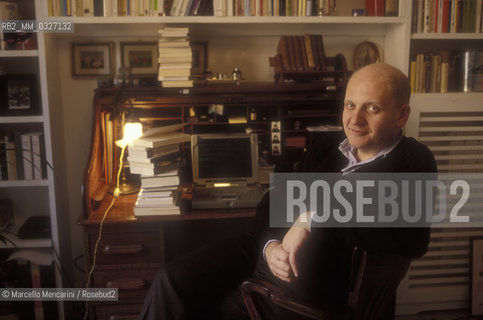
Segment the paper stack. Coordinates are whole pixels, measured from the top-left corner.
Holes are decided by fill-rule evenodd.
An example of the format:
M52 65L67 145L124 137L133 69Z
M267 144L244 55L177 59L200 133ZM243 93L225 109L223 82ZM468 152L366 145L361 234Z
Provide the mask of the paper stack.
M193 80L190 80L192 61L192 50L190 44L188 35L189 31L188 27L174 28L170 28L164 28L159 30L160 38L158 42L159 54L158 58L159 64L158 80L161 81L162 87L193 87Z

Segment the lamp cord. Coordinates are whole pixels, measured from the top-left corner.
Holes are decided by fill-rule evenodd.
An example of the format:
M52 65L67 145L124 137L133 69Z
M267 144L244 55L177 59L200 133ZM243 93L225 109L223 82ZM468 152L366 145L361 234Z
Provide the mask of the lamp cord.
M114 190L113 197L109 205L105 211L99 225L99 231L97 239L94 247L93 256L93 262L91 267L87 278L85 287L88 288L93 273L96 265L96 259L98 248L102 235L103 224L106 218L109 211L110 211L119 195L120 191L119 187L120 181L120 177L123 165L123 161L125 149L126 149L126 145L121 147L121 151L119 163L119 167L116 178L116 187ZM86 320L88 315L88 301L86 301L86 305L84 317L83 319Z

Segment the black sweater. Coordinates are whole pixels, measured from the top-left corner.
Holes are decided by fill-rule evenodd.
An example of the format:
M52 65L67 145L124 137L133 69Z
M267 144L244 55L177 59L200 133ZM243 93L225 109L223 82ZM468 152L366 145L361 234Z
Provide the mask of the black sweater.
M336 304L345 301L346 291L337 289L348 274L352 249L356 246L364 248L368 253L387 254L394 254L409 258L415 258L421 256L427 251L429 240L429 228L313 228L306 254L302 254L305 265L310 267L306 273L306 283L299 285L304 288L300 294L313 297L321 294L327 298L329 303ZM436 164L433 156L429 149L412 138L403 137L396 147L388 154L358 168L356 172L365 173L375 173L406 172L410 173L425 172L436 172ZM299 168L300 172L340 172L346 165L348 160L337 148L344 137L331 135L315 140L309 148ZM263 247L268 240L275 239L282 240L288 229L284 228L268 228L269 194L260 203L257 209L258 226L265 226L259 229L259 244ZM257 276L275 281L265 263L260 259L257 269Z

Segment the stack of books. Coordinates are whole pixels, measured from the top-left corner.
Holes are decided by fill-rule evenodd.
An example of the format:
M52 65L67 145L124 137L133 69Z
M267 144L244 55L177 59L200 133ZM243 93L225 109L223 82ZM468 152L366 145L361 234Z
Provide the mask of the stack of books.
M128 158L131 173L141 175L141 190L138 195L137 201L134 208L134 212L136 216L145 215L156 215L179 214L179 209L176 205L178 192L177 191L180 182L179 175L179 170L184 159L181 144L190 141L190 135L177 131L182 128L183 124L177 124L160 127L151 128L144 133L142 137L134 141L132 146L128 147Z
M188 36L189 30L186 26L182 28L164 28L159 30L160 38L158 43L159 53L158 57L159 65L158 79L161 83L162 87L193 87L193 80L190 80L192 61L192 51Z

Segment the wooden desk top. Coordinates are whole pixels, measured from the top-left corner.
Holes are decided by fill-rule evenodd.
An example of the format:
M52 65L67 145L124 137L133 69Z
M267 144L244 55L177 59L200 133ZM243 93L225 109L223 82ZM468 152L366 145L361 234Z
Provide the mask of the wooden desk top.
M104 223L108 224L141 222L156 221L171 221L194 220L220 219L243 218L247 218L254 217L256 212L255 208L218 209L188 210L182 211L181 215L167 215L151 216L135 217L133 209L137 194L133 194L129 195L121 196L114 202L114 205L108 213ZM111 194L107 194L104 200L97 210L91 212L88 218L80 217L77 224L84 225L92 225L99 224L103 216L113 197Z

